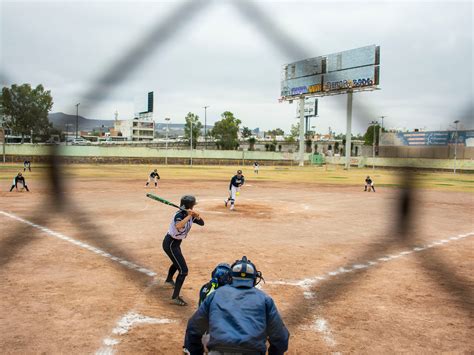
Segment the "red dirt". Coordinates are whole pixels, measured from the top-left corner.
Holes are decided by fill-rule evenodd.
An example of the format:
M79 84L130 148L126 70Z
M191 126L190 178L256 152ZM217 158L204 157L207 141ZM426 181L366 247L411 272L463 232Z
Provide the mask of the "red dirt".
M45 185L36 186L31 193L0 193L0 210L11 213L156 271L161 279L170 264L160 245L174 209L145 198L145 192L152 191L175 202L185 193L194 192L199 200L197 208L207 223L204 227L195 226L182 246L190 271L181 294L192 305L182 308L168 304L171 291L158 284L150 287L151 278L62 240L57 239L0 214L1 231L0 242L0 353L89 353L97 351L122 316L131 310L149 317L173 319L175 324L138 325L124 335L112 336L121 342L113 348L119 353L179 354L181 350L187 320L196 308L199 287L208 280L211 271L218 262L231 262L246 254L263 273L266 281L299 280L325 274L342 266L366 262L422 244L474 231L472 216L472 195L466 193L431 191L419 192L416 197L417 210L414 228L407 239L388 246L395 222L397 190L380 188L377 193L364 193L357 187L329 186L256 182L244 189L238 198L234 213L225 209L223 201L227 196L227 182L162 181L158 190L144 189L142 181L70 180L68 196L77 208L54 212ZM473 239L469 237L405 256L367 269L331 278L314 286L315 299L305 299L301 287L269 284L263 287L275 300L291 333L289 354L308 354L334 352L369 353L406 352L444 352L467 353L474 351L472 314L473 272ZM329 327L325 334L311 328L317 319Z

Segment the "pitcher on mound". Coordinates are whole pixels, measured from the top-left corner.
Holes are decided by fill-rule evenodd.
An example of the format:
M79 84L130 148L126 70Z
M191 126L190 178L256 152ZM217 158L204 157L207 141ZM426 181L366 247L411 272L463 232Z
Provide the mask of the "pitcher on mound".
M227 208L230 201L230 210L234 210L234 206L236 197L239 193L240 187L244 184L245 180L243 175L242 174L242 170L238 170L236 175L233 176L230 182L229 189L229 197L225 201L225 205Z

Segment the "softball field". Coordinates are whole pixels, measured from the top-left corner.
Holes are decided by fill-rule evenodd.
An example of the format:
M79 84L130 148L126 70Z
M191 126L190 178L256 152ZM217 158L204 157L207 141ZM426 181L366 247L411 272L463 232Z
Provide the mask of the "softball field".
M161 178L158 189L144 187L148 173L155 167L140 165L67 165L63 167L66 178L62 181L66 199L60 199L50 186L45 167L33 165L33 173L25 173L30 192L8 192L12 179L20 169L20 165L0 165L0 310L0 353L181 354L187 320L196 309L199 289L209 279L212 269L220 262L231 263L245 255L261 270L266 281L261 288L273 297L291 334L289 354L344 353L470 353L474 351L472 310L474 305L474 231L474 175L425 172L413 175L415 188L411 190L411 217L409 223L400 219L399 199L401 195L399 172L389 170L280 167L261 167L258 177L250 166L243 168L246 182L236 202L234 213L224 208L229 182L237 167L197 166L193 167L157 166ZM204 227L195 226L181 246L190 271L181 295L191 304L186 308L169 304L171 291L162 285L170 262L160 246L175 209L145 197L147 191L174 202L185 194L194 194L199 202L196 208L206 223ZM364 179L368 174L374 179L376 193L363 191Z

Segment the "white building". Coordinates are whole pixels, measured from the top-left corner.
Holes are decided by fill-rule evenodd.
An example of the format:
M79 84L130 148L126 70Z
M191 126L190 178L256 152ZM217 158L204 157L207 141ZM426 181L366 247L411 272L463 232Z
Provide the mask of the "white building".
M125 120L116 120L114 124L114 128L115 132L120 133L123 137L127 137L127 140L132 141L151 141L154 139L155 123L153 120L153 112L143 112L133 119Z

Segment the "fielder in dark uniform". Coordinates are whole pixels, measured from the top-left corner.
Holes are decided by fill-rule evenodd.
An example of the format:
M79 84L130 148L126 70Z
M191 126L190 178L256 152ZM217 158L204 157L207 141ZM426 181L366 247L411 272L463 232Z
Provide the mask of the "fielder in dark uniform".
M373 193L375 190L374 184L370 176L367 176L367 178L365 180L365 187L364 191L368 191L370 192L372 188Z
M145 187L148 187L150 182L153 181L154 181L155 187L156 189L158 182L158 181L160 178L159 173L158 175L157 169L154 169L154 171L150 173L149 177L146 183Z
M186 306L187 304L180 296L180 291L188 272L188 268L180 247L182 240L186 238L194 222L200 226L204 226L204 221L197 212L193 211L193 208L196 204L196 199L194 196L186 195L181 198L180 206L187 211L180 210L176 213L171 222L167 233L163 241L163 249L170 259L172 263L169 270L165 283L173 287L174 291L172 297L173 303L182 306ZM174 275L178 270L178 275L175 283L173 280Z
M188 322L185 337L185 352L192 355L203 354L204 347L201 340L202 335L208 330L210 337L208 345L209 354L267 354L267 340L269 343L268 354L283 354L288 350L289 333L278 311L272 298L262 291L255 288L261 275L257 270L254 264L244 256L241 260L236 261L232 266L232 283L219 288L208 296Z
M245 181L244 177L242 174L242 170L238 170L236 175L232 177L229 187L229 196L225 202L225 206L227 207L230 200L230 204L231 202L230 210L233 210L236 196L240 193L239 191L241 186L244 185Z
M30 173L31 171L31 162L29 160L25 160L24 163L24 172L28 169Z
M10 192L15 188L18 192L18 183L21 183L26 190L29 191L28 187L27 187L25 178L24 177L20 171L17 176L14 177L10 191Z

